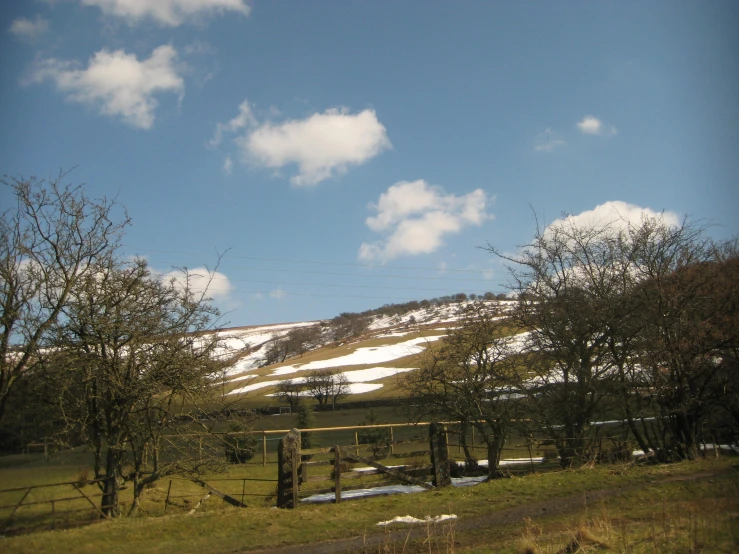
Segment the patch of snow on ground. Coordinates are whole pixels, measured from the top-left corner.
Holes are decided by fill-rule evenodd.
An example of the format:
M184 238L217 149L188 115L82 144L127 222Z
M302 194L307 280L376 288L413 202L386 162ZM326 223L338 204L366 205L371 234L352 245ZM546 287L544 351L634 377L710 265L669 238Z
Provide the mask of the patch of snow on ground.
M400 373L412 371L418 368L403 368L381 367L375 367L367 369L348 371L341 373L345 376L349 383L362 383L390 377Z
M362 347L347 355L325 360L319 360L300 365L289 365L278 368L273 372L273 376L284 375L301 371L356 365L381 363L401 358L422 352L425 347L420 345L438 340L442 336L433 336L431 337L419 337L396 344L373 347Z
M419 492L425 492L427 489L417 485L391 485L379 487L342 491L341 496L342 500L375 496L389 495L394 494L409 494ZM452 478L452 485L456 487L464 487L474 485L483 481L487 478L484 476L480 477ZM335 498L335 493L331 493L317 494L301 499L301 502L310 503L314 503L333 502Z
M405 516L397 516L391 520L380 522L375 525L380 526L385 526L397 523L408 524L418 524L439 523L444 521L457 519L456 514L444 514L434 517L427 516L423 519L416 518L409 515Z
M276 380L271 381L265 381L257 383L247 385L233 390L228 393L229 395L234 394L241 394L267 387L276 385L282 381Z
M382 388L383 384L361 383L350 383L348 386L349 390L349 394L360 394L370 392Z
M524 464L529 465L533 463L544 463L545 459L544 457L536 457L532 458L518 458L499 460L499 467L513 466L518 465L522 465ZM488 467L488 460L477 460L477 465L481 467ZM464 461L457 461L457 465L464 467L465 463Z
M348 382L348 394L360 394L370 392L382 388L383 384L375 384L367 382L389 377L404 372L411 371L416 368L401 368L377 367L367 369L344 372ZM230 391L228 394L240 394L279 384L285 380L271 380L250 384ZM252 378L252 376L247 375L234 378L230 382ZM306 379L302 377L291 379L295 383L304 383ZM309 396L308 391L303 391L302 396ZM275 394L269 394L265 396L275 396Z

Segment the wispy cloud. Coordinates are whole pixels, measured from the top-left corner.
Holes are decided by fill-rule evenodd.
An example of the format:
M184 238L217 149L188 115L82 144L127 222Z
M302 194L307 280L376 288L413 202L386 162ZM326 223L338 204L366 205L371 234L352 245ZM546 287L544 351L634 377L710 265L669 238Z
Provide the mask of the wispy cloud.
M136 23L142 20L149 19L166 26L178 26L187 21L198 22L204 17L215 14L238 13L248 17L251 9L244 0L80 0L82 5L99 7L106 15L124 18L130 23Z
M222 167L224 172L228 175L231 175L233 167L233 163L231 158L230 156L226 156Z
M22 17L15 19L12 23L8 31L19 39L28 42L34 42L47 32L49 28L49 22L38 15L34 19L30 19Z
M252 109L248 101L244 100L239 106L239 112L237 116L225 123L218 123L213 137L208 141L207 146L211 148L215 148L221 144L224 134L231 133L235 133L247 127L255 126L258 122L253 114Z
M359 253L360 259L385 261L405 255L427 254L435 251L442 246L444 237L449 234L457 233L465 227L472 225L478 226L491 217L486 211L488 201L485 191L478 189L461 196L445 193L441 187L431 186L422 179L413 182L401 181L391 186L380 197L378 203L370 206L377 214L366 219L367 226L373 231L384 235L382 240L372 243L362 243Z
M534 150L540 152L550 152L556 148L563 146L567 143L551 130L552 128L548 128L537 135L534 140Z
M292 184L299 187L313 186L327 179L341 175L352 166L363 164L391 146L385 127L379 120L374 110L369 109L353 114L346 108L331 108L322 113L314 113L303 119L295 119L278 122L257 120L249 103L245 100L239 107L239 114L229 122L217 124L213 138L207 143L210 148L219 146L228 132L238 135L234 140L240 151L242 160L254 166L278 170L295 165L297 170L290 180Z
M277 299L281 299L285 298L287 294L281 287L276 287L278 288L273 289L269 294L271 298Z
M612 135L617 133L617 129L613 126L606 125L599 119L591 115L586 115L583 119L576 124L579 130L584 134L605 136L603 135Z
M126 53L122 50L109 51L104 49L94 54L86 68L80 68L80 64L51 58L39 61L34 68L28 81L38 83L48 80L54 82L58 90L66 94L68 99L96 109L102 114L118 118L130 126L141 129L149 129L153 126L158 102L156 96L163 93L177 94L181 101L184 94L184 82L177 63L177 52L172 46L164 45L155 49L149 58L139 61L135 55Z

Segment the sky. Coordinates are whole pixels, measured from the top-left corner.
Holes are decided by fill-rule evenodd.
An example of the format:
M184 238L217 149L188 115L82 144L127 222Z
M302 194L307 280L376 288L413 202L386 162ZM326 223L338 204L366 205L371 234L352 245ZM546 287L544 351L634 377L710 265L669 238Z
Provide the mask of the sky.
M733 0L687 1L409 1L126 0L5 0L0 10L0 175L51 178L65 170L67 183L84 183L90 196L115 198L132 217L120 255L145 257L157 273L184 267L210 281L209 294L224 313L222 325L236 326L330 318L344 312L457 293L505 292L507 277L503 263L481 247L489 244L509 253L532 238L536 219L547 224L567 213L589 221L616 213L635 222L644 213L709 222L711 235L720 239L739 234L739 9ZM0 187L0 209L10 205L9 189Z

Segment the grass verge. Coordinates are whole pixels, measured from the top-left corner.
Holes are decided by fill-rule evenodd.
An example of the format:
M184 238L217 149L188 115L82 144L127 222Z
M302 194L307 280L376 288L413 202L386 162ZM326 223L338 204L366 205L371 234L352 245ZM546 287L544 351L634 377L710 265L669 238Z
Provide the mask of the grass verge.
M392 541L368 551L402 551L541 552L558 552L572 543L572 536L592 535L591 551L597 541L613 551L690 551L691 545L711 544L720 549L728 545L736 549L739 488L735 457L667 465L641 466L637 465L607 466L529 475L500 480L473 487L344 502L339 505L303 505L291 511L260 507L241 509L210 509L208 500L202 513L151 518L124 518L88 527L1 539L0 550L7 552L195 552L235 552L307 544L325 540L382 534L375 525L398 515L409 515L420 518L451 512L459 517L451 543L445 533L438 534L433 547L430 541ZM625 489L622 495L609 497L602 504L586 505L542 517L520 516L506 523L486 526L485 520L504 510L609 489ZM687 476L708 472L715 474L711 481L679 481ZM726 514L719 531L709 531L720 520L709 514Z

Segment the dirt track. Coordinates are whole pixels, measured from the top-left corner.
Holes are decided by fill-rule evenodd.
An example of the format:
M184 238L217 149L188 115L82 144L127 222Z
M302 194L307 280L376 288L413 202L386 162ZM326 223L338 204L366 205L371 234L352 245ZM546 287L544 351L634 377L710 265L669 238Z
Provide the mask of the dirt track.
M524 518L535 519L553 514L561 515L576 511L601 499L619 495L625 492L639 489L643 484L620 488L600 490L500 510L472 518L456 520L455 532L506 525L519 522ZM426 526L420 526L392 531L377 532L370 535L299 545L244 551L254 553L293 554L315 554L372 551L382 544L402 543L424 538L427 532ZM718 473L701 473L690 475L670 477L655 481L649 484L658 484L681 481L692 481L714 477Z

